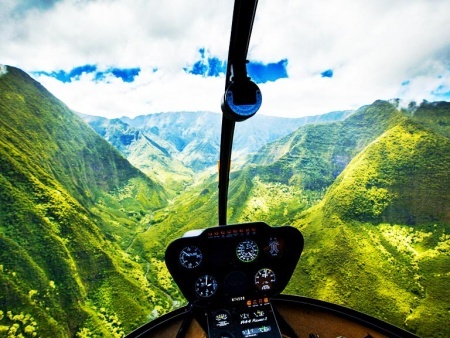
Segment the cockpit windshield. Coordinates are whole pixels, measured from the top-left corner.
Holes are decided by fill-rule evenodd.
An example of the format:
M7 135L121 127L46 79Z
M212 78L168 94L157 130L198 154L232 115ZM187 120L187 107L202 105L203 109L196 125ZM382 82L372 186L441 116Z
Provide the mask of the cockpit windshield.
M166 336L255 337L415 337L449 337L450 268L450 73L448 60L450 3L446 1L381 2L377 1L318 2L250 0L218 1L73 1L5 2L0 13L1 46L0 51L0 337L133 337L164 328ZM356 322L350 331L341 330L345 323Z

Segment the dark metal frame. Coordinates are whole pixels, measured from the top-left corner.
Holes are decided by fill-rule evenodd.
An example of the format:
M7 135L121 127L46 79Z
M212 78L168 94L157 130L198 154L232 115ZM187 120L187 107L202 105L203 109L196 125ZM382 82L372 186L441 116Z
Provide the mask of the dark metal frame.
M232 81L247 80L247 73L246 66L248 49L258 0L235 0L228 58L225 90L227 90ZM227 206L229 179L232 147L235 125L235 120L230 119L224 114L222 120L221 145L219 168L219 182L218 211L219 225L227 225Z

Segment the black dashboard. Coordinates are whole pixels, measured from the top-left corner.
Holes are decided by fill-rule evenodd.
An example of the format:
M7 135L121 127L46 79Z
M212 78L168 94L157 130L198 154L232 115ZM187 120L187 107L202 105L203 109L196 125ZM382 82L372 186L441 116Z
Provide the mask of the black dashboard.
M304 241L300 231L291 226L272 227L262 222L255 222L191 231L173 242L167 247L165 260L169 271L185 297L197 309L196 313L206 314L206 324L209 337L229 337L233 338L248 337L281 337L269 298L281 293L288 283L294 271L303 249Z

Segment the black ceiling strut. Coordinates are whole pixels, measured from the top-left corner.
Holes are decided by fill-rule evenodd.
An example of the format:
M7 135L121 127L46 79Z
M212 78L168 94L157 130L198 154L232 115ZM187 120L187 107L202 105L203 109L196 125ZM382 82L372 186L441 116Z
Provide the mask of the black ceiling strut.
M225 88L225 92L221 106L223 114L222 125L219 170L219 195L218 199L219 221L219 225L227 225L227 204L230 168L230 164L235 123L242 121L254 115L261 105L261 92L255 83L251 81L247 74L246 64L247 62L247 55L256 9L258 0L235 0L229 49Z

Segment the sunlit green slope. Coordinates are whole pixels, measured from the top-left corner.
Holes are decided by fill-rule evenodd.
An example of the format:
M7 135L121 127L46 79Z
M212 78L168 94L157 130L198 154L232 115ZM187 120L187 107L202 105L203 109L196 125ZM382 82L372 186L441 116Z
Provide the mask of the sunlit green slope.
M450 222L450 139L442 136L411 121L404 121L389 130L370 144L366 149L352 160L345 170L337 179L325 197L326 205L325 210L330 214L335 214L344 219L355 219L363 221L378 221L412 225L438 221Z
M311 125L301 128L285 137L267 145L252 158L251 162L261 166L262 180L266 177L268 181L277 181L284 184L297 185L304 190L317 192L322 191L330 186L354 156L361 151L371 142L405 117L394 105L385 101L376 101L371 105L365 106L359 109L352 115L343 121L319 125Z
M450 294L448 287L450 280L449 272L450 260L449 254L450 246L449 225L441 223L417 225L412 227L406 225L385 223L376 224L357 221L343 221L337 217L325 217L321 204L295 223L301 230L305 238L305 249L292 279L285 292L317 298L346 306L376 317L416 333L421 337L449 337L450 331L446 324L450 320L448 309Z
M411 120L404 120L378 137L353 159L329 189L322 202L309 210L295 223L305 235L306 249L288 291L334 302L359 310L415 332L422 337L446 337L450 335L450 329L445 325L450 319L449 311L450 293L448 287L450 280L450 173L450 140Z
M132 166L113 148L58 100L22 71L8 66L8 72L0 77L0 336L16 336L63 337L84 336L89 333L106 337L129 331L148 320L157 305L162 309L169 309L172 305L171 299L148 282L145 276L148 264L136 257L132 257L125 251L137 230L148 227L152 211L166 205L165 191Z

